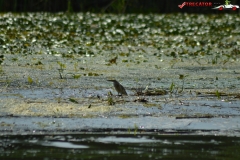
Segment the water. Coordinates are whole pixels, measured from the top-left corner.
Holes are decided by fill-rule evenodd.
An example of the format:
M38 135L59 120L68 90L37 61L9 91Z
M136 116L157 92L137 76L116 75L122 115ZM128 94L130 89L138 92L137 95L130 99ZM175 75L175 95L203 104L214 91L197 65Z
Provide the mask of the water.
M239 159L240 157L239 153L240 145L240 138L235 137L211 136L194 136L174 135L140 134L136 135L132 134L114 134L107 133L103 134L89 134L55 135L44 135L0 136L0 158L5 160L22 159L26 160L35 159L60 159L64 160L71 159L84 159L124 159L124 158L133 160L136 159L202 159Z

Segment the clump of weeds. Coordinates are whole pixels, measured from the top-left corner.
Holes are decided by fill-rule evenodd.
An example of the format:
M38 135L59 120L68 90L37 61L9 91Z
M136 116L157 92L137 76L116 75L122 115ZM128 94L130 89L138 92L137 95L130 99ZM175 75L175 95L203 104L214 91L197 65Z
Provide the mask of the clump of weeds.
M60 68L58 69L59 73L60 79L63 79L63 72L66 68L66 65L58 61L59 62L57 62Z
M110 92L112 91L108 92L108 96L107 101L108 105L114 105L115 103L112 97L114 95Z

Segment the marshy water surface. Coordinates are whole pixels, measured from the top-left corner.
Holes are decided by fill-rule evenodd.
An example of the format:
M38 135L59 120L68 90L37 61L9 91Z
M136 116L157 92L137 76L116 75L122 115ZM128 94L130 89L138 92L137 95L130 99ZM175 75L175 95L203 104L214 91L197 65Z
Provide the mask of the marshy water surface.
M223 14L216 15L174 14L125 15L80 13L71 14L61 13L54 14L46 13L33 13L19 14L7 13L0 16L1 28L0 41L1 45L0 70L0 121L2 156L13 156L12 152L6 155L4 154L8 147L4 146L6 140L10 146L15 145L14 138L18 143L21 138L26 138L25 146L32 146L31 139L19 135L32 135L35 139L39 139L39 135L78 134L85 135L100 132L108 138L120 134L127 134L130 139L147 132L150 135L170 135L189 142L190 135L198 135L196 139L204 139L203 135L214 136L224 136L220 143L228 143L228 137L239 136L240 106L239 82L240 78L239 62L240 50L240 19L238 15ZM116 79L123 85L128 93L128 96L117 96L112 83L107 81L109 79ZM45 145L41 142L39 148L39 152L44 151L44 147L54 147L58 144L63 148L62 142ZM153 143L143 135L143 139L147 139L147 145L140 149L139 154L143 156L142 152L149 151L148 146ZM141 144L142 136L135 138L137 145ZM110 144L115 145L119 139L115 137ZM236 145L240 141L236 138L231 145ZM130 148L131 154L135 154L134 147ZM171 145L161 152L168 152ZM170 153L176 153L176 149L170 149ZM108 154L112 151L103 151L102 154ZM94 135L93 142L100 137ZM101 154L94 151L88 154ZM24 149L16 152L26 152ZM71 146L70 142L63 143ZM156 146L161 147L161 142ZM205 150L205 145L200 148ZM208 144L204 140L202 144ZM235 154L229 154L230 158ZM189 152L189 156L193 154Z

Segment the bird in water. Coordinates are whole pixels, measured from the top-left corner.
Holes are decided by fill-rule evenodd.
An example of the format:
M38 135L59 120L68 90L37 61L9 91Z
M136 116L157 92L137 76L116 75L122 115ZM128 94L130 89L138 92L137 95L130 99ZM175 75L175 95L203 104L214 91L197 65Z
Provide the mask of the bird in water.
M118 81L114 80L106 80L109 81L113 82L113 84L115 88L118 93L119 96L119 94L122 95L128 95L125 89Z

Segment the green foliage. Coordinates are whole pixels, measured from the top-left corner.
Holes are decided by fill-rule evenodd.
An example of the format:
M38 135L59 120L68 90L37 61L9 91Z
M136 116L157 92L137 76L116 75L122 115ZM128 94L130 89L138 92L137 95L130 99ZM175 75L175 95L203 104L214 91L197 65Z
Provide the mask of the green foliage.
M28 83L31 84L33 83L33 79L29 76L28 76L27 80L28 78Z
M99 74L97 73L90 72L88 73L83 75L86 76L99 76Z
M0 65L0 75L4 73L2 67Z
M79 104L79 102L73 98L69 98L69 101L73 103Z
M115 103L113 100L112 96L113 96L112 92L110 92L112 91L108 92L108 96L107 101L108 105L114 105Z
M220 96L220 92L219 94L218 90L216 90L216 93L215 93L218 99L222 98Z
M74 74L73 77L74 79L78 79L82 76L79 74Z
M173 94L174 87L175 89L175 84L172 82L169 88L171 94L172 92Z
M114 102L112 97L108 97L107 101L108 103L108 105L114 105L116 103Z
M116 13L123 13L125 10L125 6L126 8L125 4L125 0L111 0L113 1L109 1L109 2L106 6L101 9L102 14L103 13L112 12L114 11Z
M73 12L73 10L71 0L68 0L68 3L67 12Z
M58 61L59 62L57 62L60 68L61 69L65 69L66 67L66 65Z
M0 55L0 66L2 64L5 58L4 59L4 55Z
M184 75L180 74L179 77L179 79L184 79L186 77Z
M109 65L107 66L114 64L118 65L117 64L117 62L118 56L115 57L107 61L109 62L109 63L105 65Z
M36 65L42 65L44 64L40 61L39 61L34 64Z
M74 58L74 55L72 54L67 54L63 53L62 56L64 58Z
M138 130L138 127L135 123L134 125L134 135L136 135Z
M60 68L59 70L58 68L60 79L63 79L63 71L65 70L66 66L66 65L58 61L59 62L57 62Z
M14 63L15 62L19 59L17 58L15 58L15 57L11 59Z
M217 64L218 62L218 56L216 56L212 58L212 64Z
M184 75L180 74L179 77L180 80L181 78L182 82L182 86L180 91L179 92L179 93L183 92L184 88L184 86L185 78L189 76L188 75Z

